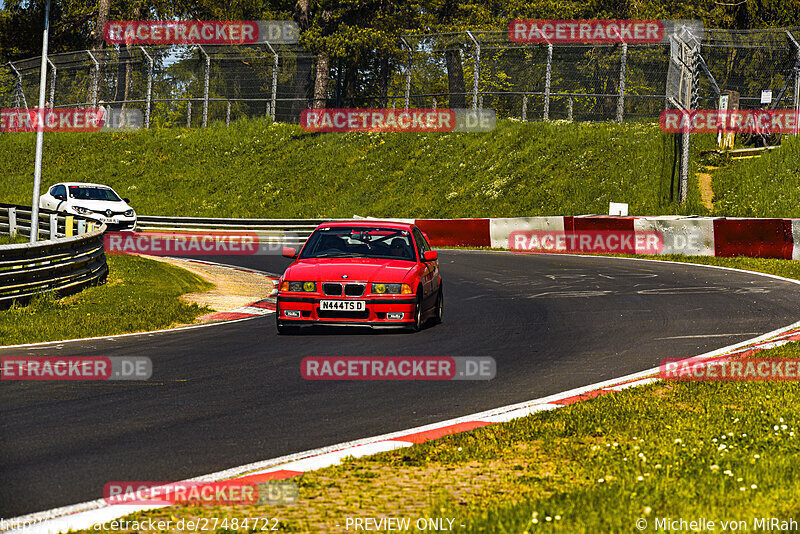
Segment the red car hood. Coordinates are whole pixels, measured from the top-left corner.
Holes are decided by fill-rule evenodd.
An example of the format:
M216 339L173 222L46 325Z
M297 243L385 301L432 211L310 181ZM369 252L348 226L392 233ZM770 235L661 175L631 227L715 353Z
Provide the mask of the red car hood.
M415 262L387 259L357 258L321 258L317 259L303 259L290 266L284 274L284 279L292 281L353 281L376 282L403 282L405 278L416 266ZM346 279L341 276L347 275Z

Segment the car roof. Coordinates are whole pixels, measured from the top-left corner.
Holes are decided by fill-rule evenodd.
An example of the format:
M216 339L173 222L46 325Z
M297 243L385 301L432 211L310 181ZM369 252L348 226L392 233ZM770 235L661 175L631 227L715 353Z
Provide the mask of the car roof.
M320 224L319 227L347 227L384 228L410 230L415 226L411 223L392 221L388 221L373 219L369 219L367 220L353 220L331 221Z
M102 184L83 182L61 182L53 185L77 186L90 187L99 187L103 188L112 189L111 186L106 185Z

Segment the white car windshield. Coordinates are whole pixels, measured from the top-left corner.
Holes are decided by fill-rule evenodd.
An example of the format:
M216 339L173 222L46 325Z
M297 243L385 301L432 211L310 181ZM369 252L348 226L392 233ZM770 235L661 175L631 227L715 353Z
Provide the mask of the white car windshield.
M98 187L74 186L70 186L69 191L70 197L80 200L121 201L120 197L111 189Z

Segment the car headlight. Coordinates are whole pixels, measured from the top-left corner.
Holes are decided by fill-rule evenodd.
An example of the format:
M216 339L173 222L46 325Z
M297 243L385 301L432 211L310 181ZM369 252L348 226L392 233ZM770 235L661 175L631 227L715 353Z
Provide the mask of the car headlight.
M126 210L123 215L126 217L132 217L135 215L135 211L132 209L128 209L130 210Z
M411 294L412 292L411 288L409 284L387 283L373 283L371 289L372 293L377 294Z
M93 212L89 209L79 206L72 206L72 209L77 213L83 215L91 215Z
M316 282L285 281L281 283L280 290L284 291L301 292L316 292Z

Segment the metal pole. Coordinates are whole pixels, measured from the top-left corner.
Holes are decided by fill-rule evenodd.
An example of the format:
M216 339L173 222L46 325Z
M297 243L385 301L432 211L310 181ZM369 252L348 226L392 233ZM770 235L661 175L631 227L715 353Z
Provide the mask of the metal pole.
M437 109L437 100L434 96L433 98L433 108L434 110Z
M793 106L796 115L795 119L795 123L797 123L797 118L800 113L800 45L791 32L787 31L787 35L794 46L796 50L796 61L794 69L794 83ZM797 135L798 131L794 133Z
M568 121L572 122L573 118L573 99L571 95L569 98L568 96Z
M210 57L205 51L202 45L198 45L198 47L206 59L205 64L204 96L203 107L203 118L202 127L205 128L207 127L208 112L209 94L210 70Z
M36 144L34 184L32 198L31 230L29 241L33 243L38 240L39 220L39 200L41 185L44 123L44 115L46 84L49 24L50 0L46 0L45 7L45 15L42 46L39 95L39 109L37 115L38 120Z
M413 52L410 46L404 37L399 38L403 44L408 48L409 52L409 57L408 64L406 68L405 79L405 99L404 108L409 109L410 99L411 73L411 68L413 60Z
M51 66L52 70L51 82L50 95L50 99L49 99L51 107L55 107L55 103L54 101L55 95L55 91L57 76L57 69L54 63L47 56L47 63Z
M229 126L230 122L230 120L231 104L229 100L226 103L226 126Z
M527 95L523 95L522 106L522 115L521 120L523 121L527 121L527 109L528 99Z
M473 110L476 110L478 105L478 87L479 81L480 59L480 44L474 37L470 31L466 31L467 34L475 45L474 69L473 92Z
M628 51L627 43L623 43L622 48L620 64L619 93L616 114L616 122L620 124L623 120L624 110L625 85L627 49Z
M15 105L18 109L21 107L19 103L19 94L21 94L23 104L25 109L28 109L28 107L23 88L22 87L23 82L23 78L21 74L14 66L12 62L8 62L8 64L15 73L18 79L17 85L19 88L19 90L15 96L17 97Z
M99 63L89 49L87 53L95 65L93 78L92 101L92 107L97 107L97 98L99 78Z
M190 101L189 99L187 102L187 122L186 127L189 128L191 127L192 104L192 103L191 99Z
M145 128L149 128L150 123L151 105L152 98L153 58L146 52L145 48L140 46L140 48L148 61L147 87L146 98L145 116L144 121Z
M552 43L548 43L548 48L546 68L545 85L545 97L543 119L545 121L549 120L550 97L551 81L551 67L552 63L553 47Z
M274 123L276 119L276 96L278 77L279 56L268 41L266 43L273 55L272 89L271 90L271 102L269 108L272 120Z

